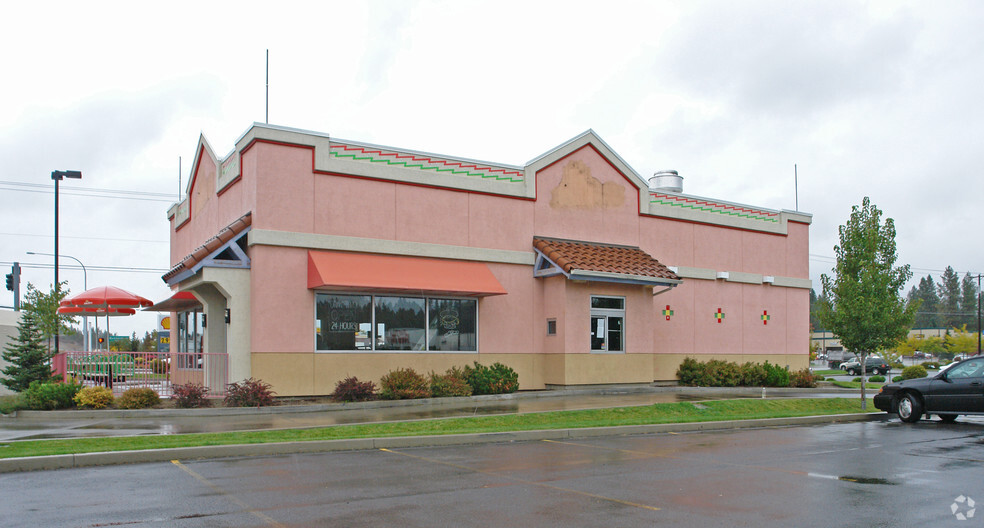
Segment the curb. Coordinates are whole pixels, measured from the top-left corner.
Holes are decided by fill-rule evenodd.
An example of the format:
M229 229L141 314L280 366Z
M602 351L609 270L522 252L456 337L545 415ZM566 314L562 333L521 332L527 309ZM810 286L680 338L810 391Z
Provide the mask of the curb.
M887 420L889 415L882 413L868 413L763 419L585 428L406 437L395 437L213 446L58 455L0 459L0 473L4 473L171 461L181 459L206 459L280 455L380 449L386 448L430 447L547 440L565 440L624 435L720 431L772 427L780 427Z

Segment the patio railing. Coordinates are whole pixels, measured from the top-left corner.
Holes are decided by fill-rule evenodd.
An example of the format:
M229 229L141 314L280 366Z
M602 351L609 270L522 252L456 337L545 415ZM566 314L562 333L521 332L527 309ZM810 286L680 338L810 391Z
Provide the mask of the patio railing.
M199 383L208 388L209 397L223 397L228 380L228 354L191 353L126 352L106 351L91 352L69 351L57 354L52 359L52 370L66 380L70 377L85 386L107 386L117 396L131 388L150 388L156 391L161 398L171 398L175 384Z

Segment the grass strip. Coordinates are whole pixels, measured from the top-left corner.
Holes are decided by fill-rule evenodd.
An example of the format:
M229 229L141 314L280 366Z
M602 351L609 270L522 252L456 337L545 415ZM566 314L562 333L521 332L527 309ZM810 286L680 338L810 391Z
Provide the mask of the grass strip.
M835 386L843 388L854 389L861 389L861 382L849 381L832 381L831 383ZM870 382L870 381L865 384L866 389L872 389L876 391L882 387L885 383L877 382Z
M746 399L707 401L698 403L682 402L602 409L436 419L418 421L335 426L314 428L215 433L12 441L0 444L0 458L28 457L35 456L207 446L407 436L420 436L556 429L582 428L648 424L682 423L861 413L860 398L824 398L819 399Z

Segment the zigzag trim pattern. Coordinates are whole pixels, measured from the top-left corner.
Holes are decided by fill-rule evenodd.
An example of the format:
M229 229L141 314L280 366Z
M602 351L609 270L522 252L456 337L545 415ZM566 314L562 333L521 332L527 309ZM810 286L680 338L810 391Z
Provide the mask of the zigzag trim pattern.
M332 144L330 148L330 156L337 158L348 158L354 161L377 163L383 163L393 166L402 166L409 169L430 170L437 172L447 172L451 174L485 178L494 178L495 180L520 183L524 182L524 176L522 172L449 160L355 146L338 144Z
M778 222L778 213L753 209L732 205L663 194L661 193L651 193L651 203L720 214L776 223Z

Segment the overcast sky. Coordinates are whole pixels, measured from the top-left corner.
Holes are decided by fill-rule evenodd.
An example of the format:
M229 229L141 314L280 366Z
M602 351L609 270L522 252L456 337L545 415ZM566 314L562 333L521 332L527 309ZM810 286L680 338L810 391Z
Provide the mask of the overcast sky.
M979 230L981 183L980 141L984 136L984 2L963 2L693 2L462 1L408 2L17 2L4 5L0 36L4 57L0 88L0 270L22 262L22 294L28 281L46 290L53 282L52 257L25 255L29 251L53 253L54 205L51 170L82 169L84 179L63 182L60 197L60 253L78 258L88 267L88 286L116 285L159 302L170 294L160 277L169 264L167 207L178 197L179 155L183 160L182 183L186 185L199 135L203 133L222 157L253 121L264 121L265 49L270 49L270 123L328 133L340 138L519 166L591 127L644 178L663 168L681 172L685 193L775 209L795 209L794 163L798 166L798 209L811 214L811 278L830 272L839 227L865 195L896 222L900 262L911 264L916 278L953 266L960 274L984 271ZM153 315L112 319L112 329L142 334L155 326ZM85 289L75 260L62 258L60 276L75 294ZM126 199L93 190L136 191ZM3 289L0 305L12 306L13 294ZM108 266L152 271L107 271Z

